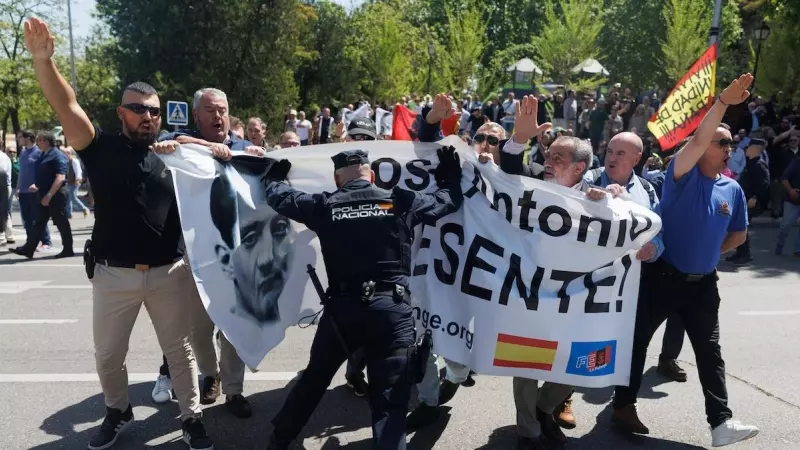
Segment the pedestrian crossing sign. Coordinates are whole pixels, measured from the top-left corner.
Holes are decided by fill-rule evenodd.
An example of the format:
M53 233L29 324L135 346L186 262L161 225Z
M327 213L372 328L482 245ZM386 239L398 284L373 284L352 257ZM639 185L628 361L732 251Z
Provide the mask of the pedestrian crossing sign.
M168 101L167 106L167 121L168 125L184 126L188 126L188 105L186 102Z

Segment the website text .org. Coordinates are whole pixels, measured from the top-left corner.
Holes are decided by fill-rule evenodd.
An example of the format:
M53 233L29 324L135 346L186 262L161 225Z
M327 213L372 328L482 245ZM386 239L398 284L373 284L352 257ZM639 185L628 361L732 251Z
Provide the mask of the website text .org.
M444 324L440 316L436 314L432 314L428 311L416 306L412 308L417 321L421 321L424 328L434 331L439 330L452 336L463 340L468 349L472 349L474 333L464 326L456 322L451 322Z

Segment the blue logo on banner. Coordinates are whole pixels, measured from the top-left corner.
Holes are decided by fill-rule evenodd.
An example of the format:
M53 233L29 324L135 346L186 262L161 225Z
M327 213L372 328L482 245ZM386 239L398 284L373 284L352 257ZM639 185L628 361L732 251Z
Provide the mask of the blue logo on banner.
M571 345L571 350L566 372L570 374L582 376L601 376L613 374L615 370L616 339L612 341L596 342L573 342Z

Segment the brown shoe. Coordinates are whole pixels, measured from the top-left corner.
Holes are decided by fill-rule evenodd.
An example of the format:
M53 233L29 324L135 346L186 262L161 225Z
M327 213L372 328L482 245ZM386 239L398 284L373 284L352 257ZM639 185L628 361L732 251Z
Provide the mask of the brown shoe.
M561 404L556 407L553 414L555 418L555 422L562 428L567 429L574 429L576 426L576 419L572 410L572 394L570 394Z
M625 432L636 434L649 434L649 430L639 419L635 405L628 405L619 409L614 409L611 419L612 422L620 427Z
M536 416L541 428L542 434L545 438L557 444L562 445L567 443L567 438L555 420L552 414L548 414L542 411L538 408L536 408Z
M544 450L545 448L543 443L541 437L537 438L531 438L518 436L515 450Z
M687 375L685 371L677 364L676 360L672 359L665 359L659 361L657 372L662 375L673 381L678 382L687 382Z
M200 403L203 405L209 405L215 403L220 394L220 377L218 376L214 377L206 376L202 381L200 396Z

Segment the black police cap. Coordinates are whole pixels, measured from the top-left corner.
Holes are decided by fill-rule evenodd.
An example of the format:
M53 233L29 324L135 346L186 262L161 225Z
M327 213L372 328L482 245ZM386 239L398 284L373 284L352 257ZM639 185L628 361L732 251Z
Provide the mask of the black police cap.
M367 118L359 117L361 118L356 118L351 121L348 126L348 135L363 135L375 140L377 139L376 128L375 123L371 119Z
M361 150L350 150L346 151L343 151L330 158L333 160L335 170L336 170L353 165L362 165L369 164L368 152Z
M749 141L748 146L758 146L765 147L767 146L767 142L763 139L758 138L754 138Z

